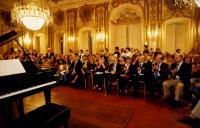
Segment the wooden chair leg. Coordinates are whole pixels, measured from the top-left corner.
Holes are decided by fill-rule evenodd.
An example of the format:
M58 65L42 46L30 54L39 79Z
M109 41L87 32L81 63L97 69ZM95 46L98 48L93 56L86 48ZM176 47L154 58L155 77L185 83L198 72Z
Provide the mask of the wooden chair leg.
M103 83L103 87L105 91L105 97L107 94L106 83L106 79L104 77Z
M119 95L119 79L117 79L117 86L116 84L117 88L117 95Z
M87 87L87 79L85 77L84 83L85 81L84 85L85 83L85 90Z
M92 72L90 78L91 76L91 81L93 87L94 84L93 75Z
M144 83L144 98L146 98L146 85Z

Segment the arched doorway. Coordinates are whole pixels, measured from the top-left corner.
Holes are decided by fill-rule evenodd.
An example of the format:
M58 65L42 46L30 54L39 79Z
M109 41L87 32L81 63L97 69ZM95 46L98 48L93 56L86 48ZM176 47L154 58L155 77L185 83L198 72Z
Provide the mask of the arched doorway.
M112 9L109 20L109 38L110 48L111 52L113 50L115 46L119 46L121 48L129 47L133 48L137 48L141 50L143 50L144 40L144 36L143 31L144 33L143 16L143 12L141 6L137 5L133 5L133 4L132 4L129 3L120 5L116 8Z
M173 18L169 19L164 22L164 31L163 36L162 49L163 51L167 51L171 53L174 53L177 48L181 49L181 51L186 53L189 52L192 46L192 33L191 20L190 18L178 17L177 18Z
M85 50L89 50L89 53L92 54L96 53L96 49L97 47L95 41L95 29L90 27L86 27L79 30L78 46L78 50L82 50L81 49L85 51Z

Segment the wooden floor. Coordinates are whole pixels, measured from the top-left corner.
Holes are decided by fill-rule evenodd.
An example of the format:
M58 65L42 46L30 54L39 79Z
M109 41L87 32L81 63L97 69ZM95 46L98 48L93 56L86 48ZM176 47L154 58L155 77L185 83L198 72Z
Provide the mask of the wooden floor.
M90 90L78 89L67 87L61 86L63 87L58 87L53 90L52 97L53 102L60 104L66 105L71 107L72 111L72 116L70 122L70 128L121 128L125 127L130 128L147 128L145 127L152 128L190 128L190 126L177 122L178 118L187 113L183 109L183 107L179 108L173 108L169 105L160 101L160 99L146 100L142 97L137 98L130 96L118 96L115 94L113 94L106 96L103 93ZM26 112L30 111L44 103L43 94L38 94L33 96L32 96L25 99L25 108Z

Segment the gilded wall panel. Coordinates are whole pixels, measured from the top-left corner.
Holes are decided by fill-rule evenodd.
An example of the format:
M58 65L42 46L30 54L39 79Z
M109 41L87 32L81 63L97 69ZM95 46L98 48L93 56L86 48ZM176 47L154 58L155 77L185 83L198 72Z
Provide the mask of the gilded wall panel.
M175 7L173 2L170 1L172 0L165 0L164 2L163 0L163 5L162 12L163 16L162 14L162 21L165 21L171 18L176 17L183 17L192 18L194 13L193 13L195 8L183 8Z
M95 25L95 20L94 16L95 18L94 11L94 5L87 5L87 4L79 8L78 9L78 14L77 25L79 29L83 27L94 27Z
M111 4L112 7L115 8L119 6L121 4L128 3L135 4L139 4L144 6L144 0L113 0Z

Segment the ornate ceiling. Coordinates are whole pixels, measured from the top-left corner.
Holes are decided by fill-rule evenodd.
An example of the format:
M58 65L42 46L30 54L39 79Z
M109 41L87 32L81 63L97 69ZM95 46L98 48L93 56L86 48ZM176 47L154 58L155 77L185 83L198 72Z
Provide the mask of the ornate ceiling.
M60 8L59 9L64 7L67 6L72 6L78 4L94 3L103 2L108 2L113 0L45 0L50 8L52 9L56 9ZM9 11L12 7L13 6L14 0L0 0L0 10L5 10ZM24 0L26 1L28 0Z

